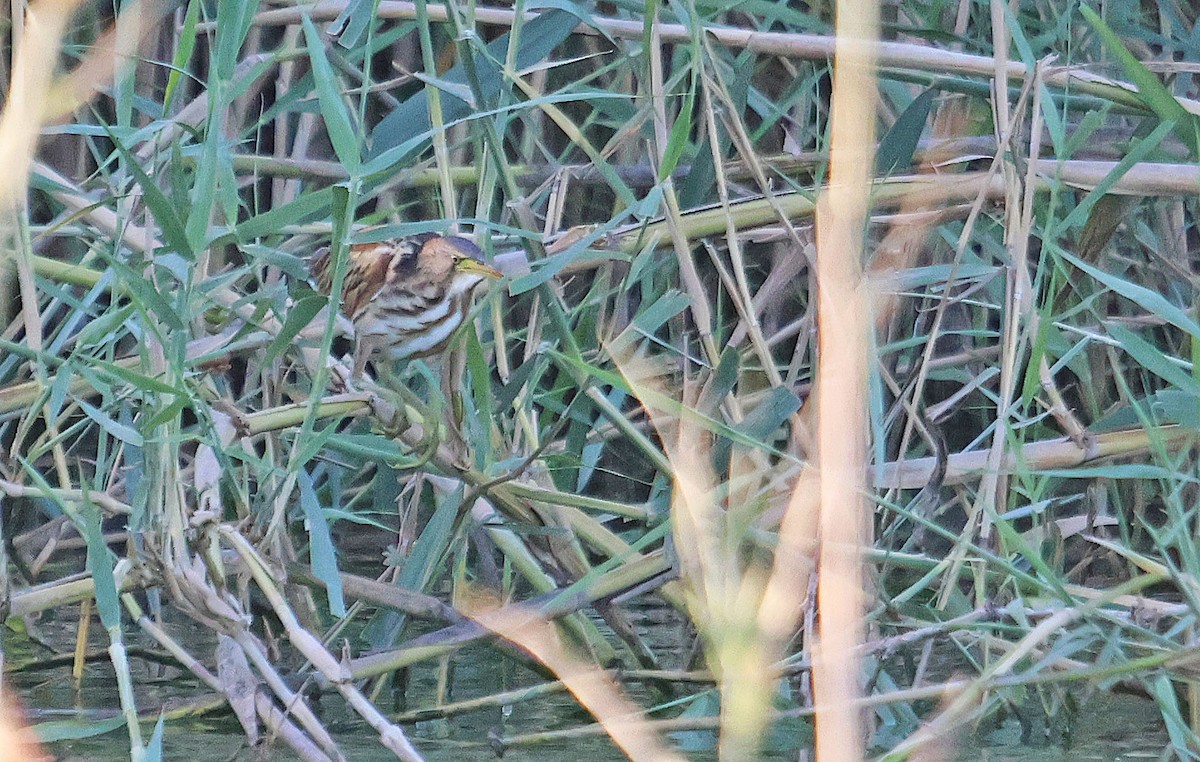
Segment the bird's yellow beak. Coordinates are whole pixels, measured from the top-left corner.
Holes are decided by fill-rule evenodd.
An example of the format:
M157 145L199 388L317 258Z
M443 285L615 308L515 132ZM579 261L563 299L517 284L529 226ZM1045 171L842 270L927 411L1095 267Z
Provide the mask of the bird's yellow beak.
M456 266L456 270L461 273L474 274L489 278L496 279L502 278L503 274L498 270L482 262L472 258L467 257L460 260Z

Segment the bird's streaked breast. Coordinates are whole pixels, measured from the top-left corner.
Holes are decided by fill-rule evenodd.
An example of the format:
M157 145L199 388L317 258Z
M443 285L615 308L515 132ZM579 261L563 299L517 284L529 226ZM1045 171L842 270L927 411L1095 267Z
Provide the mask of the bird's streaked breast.
M446 299L427 300L407 296L394 299L376 299L370 308L371 316L375 322L385 323L389 333L400 333L423 330L435 323L444 319L450 314L452 307L451 301Z
M369 320L363 320L360 324L364 333L386 336L389 341L385 353L393 360L424 357L442 350L464 320L469 308L469 294L453 296L443 301L430 304L426 309L413 312L396 310L380 309L381 305L375 304L369 314Z

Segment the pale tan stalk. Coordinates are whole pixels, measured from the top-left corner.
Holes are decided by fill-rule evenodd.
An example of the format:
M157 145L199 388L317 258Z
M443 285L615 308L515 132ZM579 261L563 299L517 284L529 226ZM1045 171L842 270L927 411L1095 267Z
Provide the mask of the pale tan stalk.
M864 725L859 708L861 668L856 652L863 635L864 577L861 558L862 545L871 543L866 527L865 480L867 369L871 305L862 273L863 229L869 206L874 159L876 107L876 51L872 43L879 37L878 3L840 0L836 8L836 36L831 114L830 186L819 198L817 216L818 363L816 380L817 452L820 498L818 574L819 633L812 650L817 760L846 762L864 758L865 751Z

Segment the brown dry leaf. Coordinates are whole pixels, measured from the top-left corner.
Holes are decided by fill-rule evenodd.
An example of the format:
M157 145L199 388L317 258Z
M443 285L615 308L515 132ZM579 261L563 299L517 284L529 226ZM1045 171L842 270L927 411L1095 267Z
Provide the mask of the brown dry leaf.
M1078 248L1080 258L1088 262L1096 262L1127 213L1140 199L1132 197L1110 194L1102 197L1094 206L1080 234Z
M577 225L567 230L558 236L552 241L546 243L545 249L547 254L551 255L563 252L571 246L594 232L597 226L588 224L590 225Z

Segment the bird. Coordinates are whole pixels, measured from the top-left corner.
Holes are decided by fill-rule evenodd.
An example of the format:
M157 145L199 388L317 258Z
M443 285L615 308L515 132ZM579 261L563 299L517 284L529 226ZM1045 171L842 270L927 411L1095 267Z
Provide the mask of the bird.
M368 361L378 352L387 363L442 356L470 310L473 291L486 280L502 278L502 273L482 261L482 251L466 237L421 234L350 246L339 307L355 328L355 345L352 378L361 378ZM309 259L309 270L315 289L330 297L334 273L330 248L324 246Z

